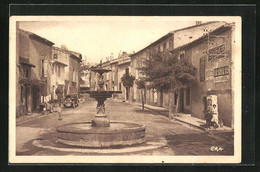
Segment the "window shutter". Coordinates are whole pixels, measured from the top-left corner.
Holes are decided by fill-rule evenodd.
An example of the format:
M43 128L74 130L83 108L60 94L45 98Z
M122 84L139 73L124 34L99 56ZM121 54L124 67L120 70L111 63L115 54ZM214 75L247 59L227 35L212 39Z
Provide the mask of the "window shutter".
M201 58L200 61L200 81L203 82L205 81L205 58Z
M47 77L48 65L48 64L47 60L44 60L44 77Z

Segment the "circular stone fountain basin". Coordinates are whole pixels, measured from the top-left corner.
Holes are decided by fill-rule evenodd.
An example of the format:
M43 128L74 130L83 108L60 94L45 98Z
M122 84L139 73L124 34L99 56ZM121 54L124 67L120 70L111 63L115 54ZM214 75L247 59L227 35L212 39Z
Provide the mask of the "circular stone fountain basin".
M58 138L58 142L61 143L72 146L91 147L100 147L123 146L127 146L131 145L138 144L145 142L145 126L139 124L126 122L110 122L110 127L91 127L92 122L82 122L80 123L75 123L63 125L58 127L57 130Z

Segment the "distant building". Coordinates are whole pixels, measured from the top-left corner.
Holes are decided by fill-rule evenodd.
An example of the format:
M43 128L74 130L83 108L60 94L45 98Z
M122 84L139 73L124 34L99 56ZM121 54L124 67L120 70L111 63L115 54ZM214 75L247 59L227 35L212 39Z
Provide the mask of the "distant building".
M133 95L131 92L132 88L128 88L124 87L122 82L121 79L123 75L127 73L130 74L131 70L130 68L131 62L131 58L130 58L128 53L127 52L123 52L119 54L118 58L114 58L113 54L109 57L110 61L106 61L102 63L102 68L106 69L110 69L111 71L103 74L105 83L104 85L104 89L107 90L122 91L122 94L114 94L113 97L114 98L122 100L131 100L131 96ZM92 91L94 87L96 87L96 78L96 74L93 73L91 79L92 85L91 83ZM100 64L96 66L100 66Z
M56 96L55 92L57 88L62 90L63 94L63 99L66 95L71 94L78 94L79 92L79 76L80 64L82 57L80 53L77 53L69 50L64 46L60 47L62 48L54 47L53 46L52 53L52 75L51 79L52 95L52 99L57 99L57 94Z
M57 96L55 92L57 88L63 90L63 98L68 92L68 85L69 67L69 62L70 54L68 50L64 48L53 47L52 50L52 69L51 82L51 86L52 90L51 91L52 99L57 99Z
M69 94L75 93L73 94L79 94L80 88L79 80L80 64L82 59L82 55L79 53L72 51L68 51L70 52L69 69L69 77L68 82Z

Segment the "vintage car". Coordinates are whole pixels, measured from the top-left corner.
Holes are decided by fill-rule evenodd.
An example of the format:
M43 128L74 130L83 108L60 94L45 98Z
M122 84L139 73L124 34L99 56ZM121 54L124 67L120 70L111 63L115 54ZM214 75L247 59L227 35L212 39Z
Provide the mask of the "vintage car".
M79 102L78 97L78 95L76 94L69 94L71 95L66 95L64 102L64 107L77 107Z

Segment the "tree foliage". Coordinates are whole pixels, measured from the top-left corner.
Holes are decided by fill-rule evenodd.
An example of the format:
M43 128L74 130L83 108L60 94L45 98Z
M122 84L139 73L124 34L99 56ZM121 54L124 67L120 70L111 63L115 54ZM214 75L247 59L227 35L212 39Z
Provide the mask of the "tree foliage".
M160 91L176 90L183 87L190 82L194 81L195 79L196 72L196 68L185 58L179 60L177 55L171 53L167 51L165 52L155 54L151 54L148 58L144 60L144 65L141 69L141 73L145 76L145 81L148 82L150 87L156 89Z
M145 87L145 79L144 78L140 78L135 81L135 82L137 86L138 89L144 89Z
M135 79L135 77L131 75L124 74L121 79L122 83L123 81L123 86L126 87L132 87Z

